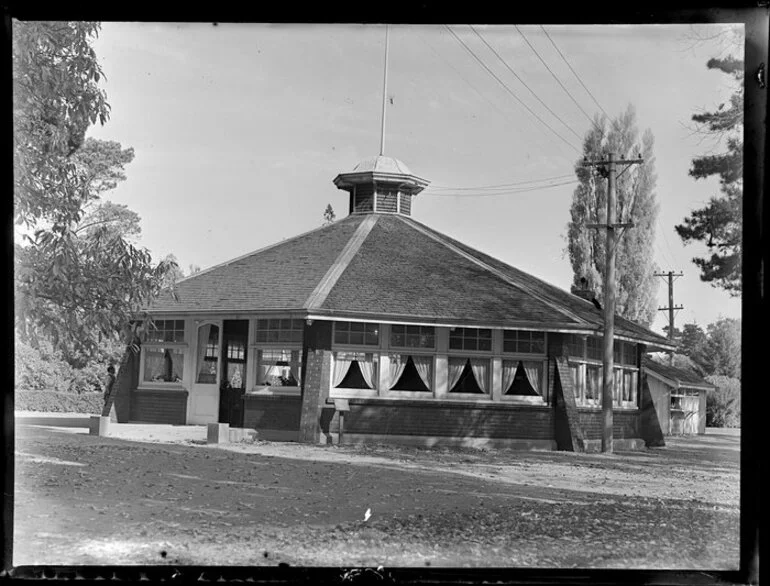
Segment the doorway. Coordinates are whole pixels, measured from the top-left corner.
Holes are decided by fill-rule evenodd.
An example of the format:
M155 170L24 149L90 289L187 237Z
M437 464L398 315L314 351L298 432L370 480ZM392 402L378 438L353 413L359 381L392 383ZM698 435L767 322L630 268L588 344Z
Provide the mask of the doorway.
M229 423L231 427L243 427L244 410L243 399L246 388L246 382L248 347L248 320L224 320L223 325L222 352L222 372L219 391L219 423Z

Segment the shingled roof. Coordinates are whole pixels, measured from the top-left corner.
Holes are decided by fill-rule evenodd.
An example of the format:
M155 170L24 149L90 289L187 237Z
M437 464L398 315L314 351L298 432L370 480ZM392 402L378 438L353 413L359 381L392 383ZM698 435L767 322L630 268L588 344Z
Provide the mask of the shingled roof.
M459 242L403 215L376 214L352 214L339 221L216 266L179 281L176 287L177 300L166 291L147 309L152 313L249 312L292 312L319 317L386 319L394 321L537 328L554 331L601 332L603 313L589 302ZM635 323L618 317L615 325L616 335L648 344L652 349L669 348L667 339Z
M716 387L698 375L690 371L658 362L651 359L645 362L645 369L672 383L681 387L689 388L708 389L712 389Z

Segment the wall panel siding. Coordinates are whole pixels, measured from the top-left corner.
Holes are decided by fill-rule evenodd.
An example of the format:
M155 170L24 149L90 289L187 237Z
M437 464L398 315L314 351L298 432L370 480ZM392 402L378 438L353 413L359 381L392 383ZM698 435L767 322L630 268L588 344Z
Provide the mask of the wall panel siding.
M180 391L136 389L132 391L130 403L130 420L136 422L182 425L186 423L186 411L188 395L188 391Z
M350 412L345 415L344 432L354 434L405 435L469 438L552 440L553 418L552 409L546 406L516 405L482 405L470 403L459 403L455 405L417 401L369 399L349 399ZM329 417L322 418L322 431L326 434L337 434L339 427L339 417L329 406Z

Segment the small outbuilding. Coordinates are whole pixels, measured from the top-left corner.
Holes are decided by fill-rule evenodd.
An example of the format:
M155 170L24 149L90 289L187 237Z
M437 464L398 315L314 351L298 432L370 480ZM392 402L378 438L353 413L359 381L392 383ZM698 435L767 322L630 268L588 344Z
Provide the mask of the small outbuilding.
M668 365L650 359L645 362L645 371L647 375L649 387L663 434L672 435L704 434L706 426L706 393L716 387L696 374L684 369Z
M547 449L582 450L600 444L602 425L601 397L603 314L593 301L563 290L432 229L412 217L413 198L429 184L394 158L376 155L334 178L335 186L350 193L348 217L192 275L146 308L155 324L146 334L118 403L118 416L123 420L186 424L224 423L256 429L264 439L330 443L338 440L342 415L345 441L382 441L429 445L486 445ZM648 392L640 375L645 352L672 349L667 339L638 324L618 317L615 324L614 438L618 446L632 447L662 440Z

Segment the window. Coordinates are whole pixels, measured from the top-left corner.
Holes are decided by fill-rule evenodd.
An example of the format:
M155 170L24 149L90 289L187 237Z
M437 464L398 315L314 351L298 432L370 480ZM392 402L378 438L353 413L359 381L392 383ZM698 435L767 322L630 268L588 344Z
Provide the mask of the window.
M376 356L370 353L344 352L335 352L332 388L369 389L376 389L377 373L377 363L375 360Z
M586 373L585 380L586 380L584 397L587 405L592 405L597 406L601 404L601 400L603 384L603 367L591 365L585 365Z
M277 342L288 343L301 343L304 329L304 323L302 319L291 319L285 318L277 319L257 319L256 338L256 343L273 343Z
M478 394L489 394L489 387L490 361L486 359L470 358L450 358L448 362L449 390L450 393Z
M145 346L143 349L144 357L144 363L143 382L182 382L184 375L184 349L171 347L172 348L154 347Z
M638 376L637 372L631 370L619 368L615 370L613 402L619 406L623 403L636 403Z
M153 320L147 329L146 339L146 343L170 343L180 343L184 342L184 320Z
M217 384L219 361L219 335L220 329L218 325L210 324L206 324L199 327L198 332L198 370L196 378L196 383L203 384Z
M389 376L386 388L396 391L430 392L432 387L434 356L390 354L389 359Z
M491 329L463 328L458 327L450 330L449 348L455 350L491 351L492 347L492 338Z
M505 396L542 396L542 385L543 363L534 361L506 361L503 361L502 369L503 383L502 389Z
M344 322L336 321L334 324L334 343L342 345L354 345L379 346L379 328L378 324L355 322Z
M545 354L545 332L540 332L513 330L506 330L503 334L503 352L519 354Z
M390 346L401 348L435 348L435 328L431 326L392 325L390 329Z
M586 339L584 336L576 335L569 335L567 338L568 353L570 357L577 358L585 358L585 343Z
M587 349L586 356L588 359L599 360L603 360L603 338L598 337L594 336L587 337L586 343Z
M261 385L279 387L299 387L301 383L301 373L302 351L287 349L262 349L257 351L257 373L256 384Z

